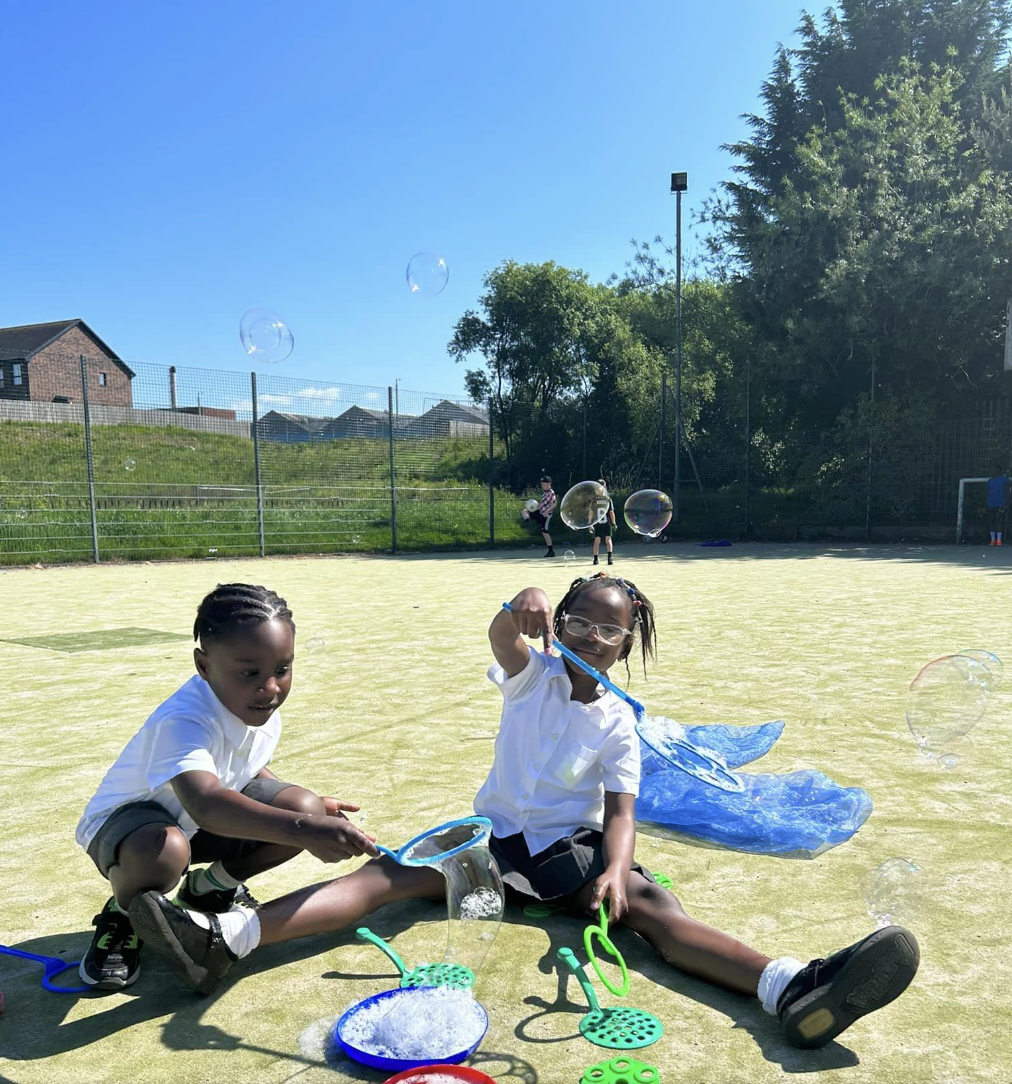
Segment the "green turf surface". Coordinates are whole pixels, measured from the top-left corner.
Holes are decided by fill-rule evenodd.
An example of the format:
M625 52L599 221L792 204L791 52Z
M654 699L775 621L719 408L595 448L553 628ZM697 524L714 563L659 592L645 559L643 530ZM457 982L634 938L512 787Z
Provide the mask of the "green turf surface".
M862 873L892 855L911 858L924 868L924 902L909 919L922 948L922 969L908 993L819 1052L792 1050L756 1002L718 990L672 970L629 930L615 936L633 975L629 1001L664 1021L664 1038L641 1054L672 1082L765 1084L802 1074L813 1083L1005 1082L1012 1062L1007 966L1011 945L1009 691L1000 688L960 767L947 773L917 756L902 717L904 687L927 660L960 647L988 648L1009 660L1009 550L742 545L715 551L682 544L620 555L616 570L636 581L656 603L661 652L647 683L634 669L631 691L649 706L686 722L741 723L783 718L785 735L757 767L774 772L818 766L842 784L866 786L876 809L855 839L811 862L779 860L690 846L641 833L636 857L669 875L687 911L772 955L822 956L870 930L858 885ZM490 660L485 630L502 600L533 583L560 597L574 572L590 570L530 550L471 556L304 558L0 570L0 638L94 636L94 630L151 627L186 634L201 594L225 579L265 583L287 596L299 625L299 656L275 771L320 792L363 802L367 829L394 846L427 827L466 813L490 761L500 698L483 674ZM197 999L149 952L139 982L128 993L82 998L44 993L29 963L0 956L0 988L8 1001L0 1023L0 1077L24 1084L221 1081L312 1082L385 1079L349 1063L325 1068L300 1036L356 1000L397 984L382 955L349 932L264 949L236 965L214 996ZM179 641L69 654L7 641L0 841L2 941L23 949L78 958L90 940L89 921L106 899L106 886L72 838L80 812L112 760L150 711L192 673L189 644ZM606 1055L577 1034L587 1004L572 977L562 996L555 952L563 944L579 952L583 921L560 914L534 921L511 907L477 985L492 1024L474 1064L502 1082L566 1084ZM403 903L371 915L367 924L411 963L441 958L446 911L434 903ZM345 871L304 856L252 882L262 899Z

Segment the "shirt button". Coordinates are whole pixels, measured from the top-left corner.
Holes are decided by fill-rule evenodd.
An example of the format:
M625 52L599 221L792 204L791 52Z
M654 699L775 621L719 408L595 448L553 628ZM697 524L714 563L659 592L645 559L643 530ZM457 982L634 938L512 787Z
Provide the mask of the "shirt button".
M559 738L559 734L557 733L552 733L551 735L551 739L554 740L558 740Z
M540 770L541 768L541 764L537 762L533 764L533 768L536 770Z

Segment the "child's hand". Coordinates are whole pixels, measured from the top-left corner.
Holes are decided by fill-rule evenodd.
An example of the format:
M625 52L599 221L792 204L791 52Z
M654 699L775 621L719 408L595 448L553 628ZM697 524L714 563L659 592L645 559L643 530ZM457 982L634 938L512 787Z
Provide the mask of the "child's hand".
M343 816L328 816L324 818L308 817L302 818L299 826L298 841L304 849L320 860L326 862L335 862L365 854L375 857L379 855L374 840Z
M344 816L345 812L357 812L362 808L357 804L345 802L332 797L325 796L320 798L324 804L327 816L335 817L346 821L350 820ZM376 837L366 834L366 838L374 842ZM365 813L360 820L364 823L365 819Z
M597 910L607 897L609 924L617 922L628 912L627 887L629 873L628 869L610 867L596 880L590 906L592 910Z
M510 616L514 626L519 634L531 638L542 637L546 651L551 648L553 640L553 612L551 603L543 590L532 587L523 590L512 600Z

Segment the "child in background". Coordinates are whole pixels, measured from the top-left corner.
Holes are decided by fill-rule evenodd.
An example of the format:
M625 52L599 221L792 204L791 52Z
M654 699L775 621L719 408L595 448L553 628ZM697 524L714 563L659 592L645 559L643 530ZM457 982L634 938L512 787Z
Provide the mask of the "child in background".
M897 926L881 929L831 956L804 964L791 957L771 958L688 916L675 896L660 887L634 857L634 804L640 777L639 744L631 708L576 667L528 647L522 637L543 638L547 650L555 637L601 672L627 659L638 640L645 666L655 647L653 607L633 583L600 575L574 581L555 613L542 590L528 587L511 600L512 612L498 610L488 632L496 663L488 673L505 699L491 770L475 801L475 811L493 821L491 848L507 885L529 899L556 901L580 916L591 915L607 900L610 921L625 924L649 942L666 962L700 978L761 1001L766 1012L778 1016L787 1040L799 1047L823 1047L859 1018L890 1003L909 985L918 967L919 949L913 934ZM337 880L303 889L264 905L255 913L241 907L222 917L217 939L199 914L178 908L154 891L138 896L130 912L135 924L193 985L206 992L255 944L280 942L355 925L376 907L402 898L443 896L444 880L434 869L402 867L384 856Z
M616 519L613 501L609 493L608 498L607 516L604 522L598 523L593 527L594 536L593 547L593 565L597 566L599 562L600 539L605 538L608 565L613 565L613 534L616 524ZM606 480L602 478L597 480L607 493L608 487Z
M531 514L531 518L538 524L547 547L546 557L556 557L549 528L551 516L557 504L557 497L552 488L552 479L546 474L541 477L540 482L543 493L538 510Z
M194 627L196 673L151 715L107 772L77 827L76 837L114 892L93 923L97 930L79 969L82 980L94 989L122 989L138 979L141 943L127 915L134 898L149 889L168 894L183 877L176 900L181 905L207 914L212 927L216 916L238 905L253 914L257 903L242 882L307 850L329 863L376 850L373 842L342 815L360 807L316 794L277 778L268 768L283 727L279 711L291 689L296 625L285 600L260 585L228 584L219 586L201 601ZM191 862L211 862L206 869L188 871Z
M1000 473L1000 467L993 477L989 478L986 503L989 517L990 546L1003 546L1002 540L1005 510L1008 499L1009 487L1012 480L1007 475Z

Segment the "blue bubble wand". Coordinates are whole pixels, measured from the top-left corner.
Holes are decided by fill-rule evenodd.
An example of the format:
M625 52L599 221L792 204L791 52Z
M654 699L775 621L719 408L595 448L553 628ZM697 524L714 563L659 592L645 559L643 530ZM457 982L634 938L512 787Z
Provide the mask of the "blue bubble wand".
M565 659L586 673L633 708L636 719L636 731L640 738L671 766L702 782L726 791L739 792L744 791L744 783L738 775L729 769L723 759L683 739L660 731L656 725L650 726L653 721L642 704L555 638L552 646ZM503 602L502 608L512 613L510 602Z

